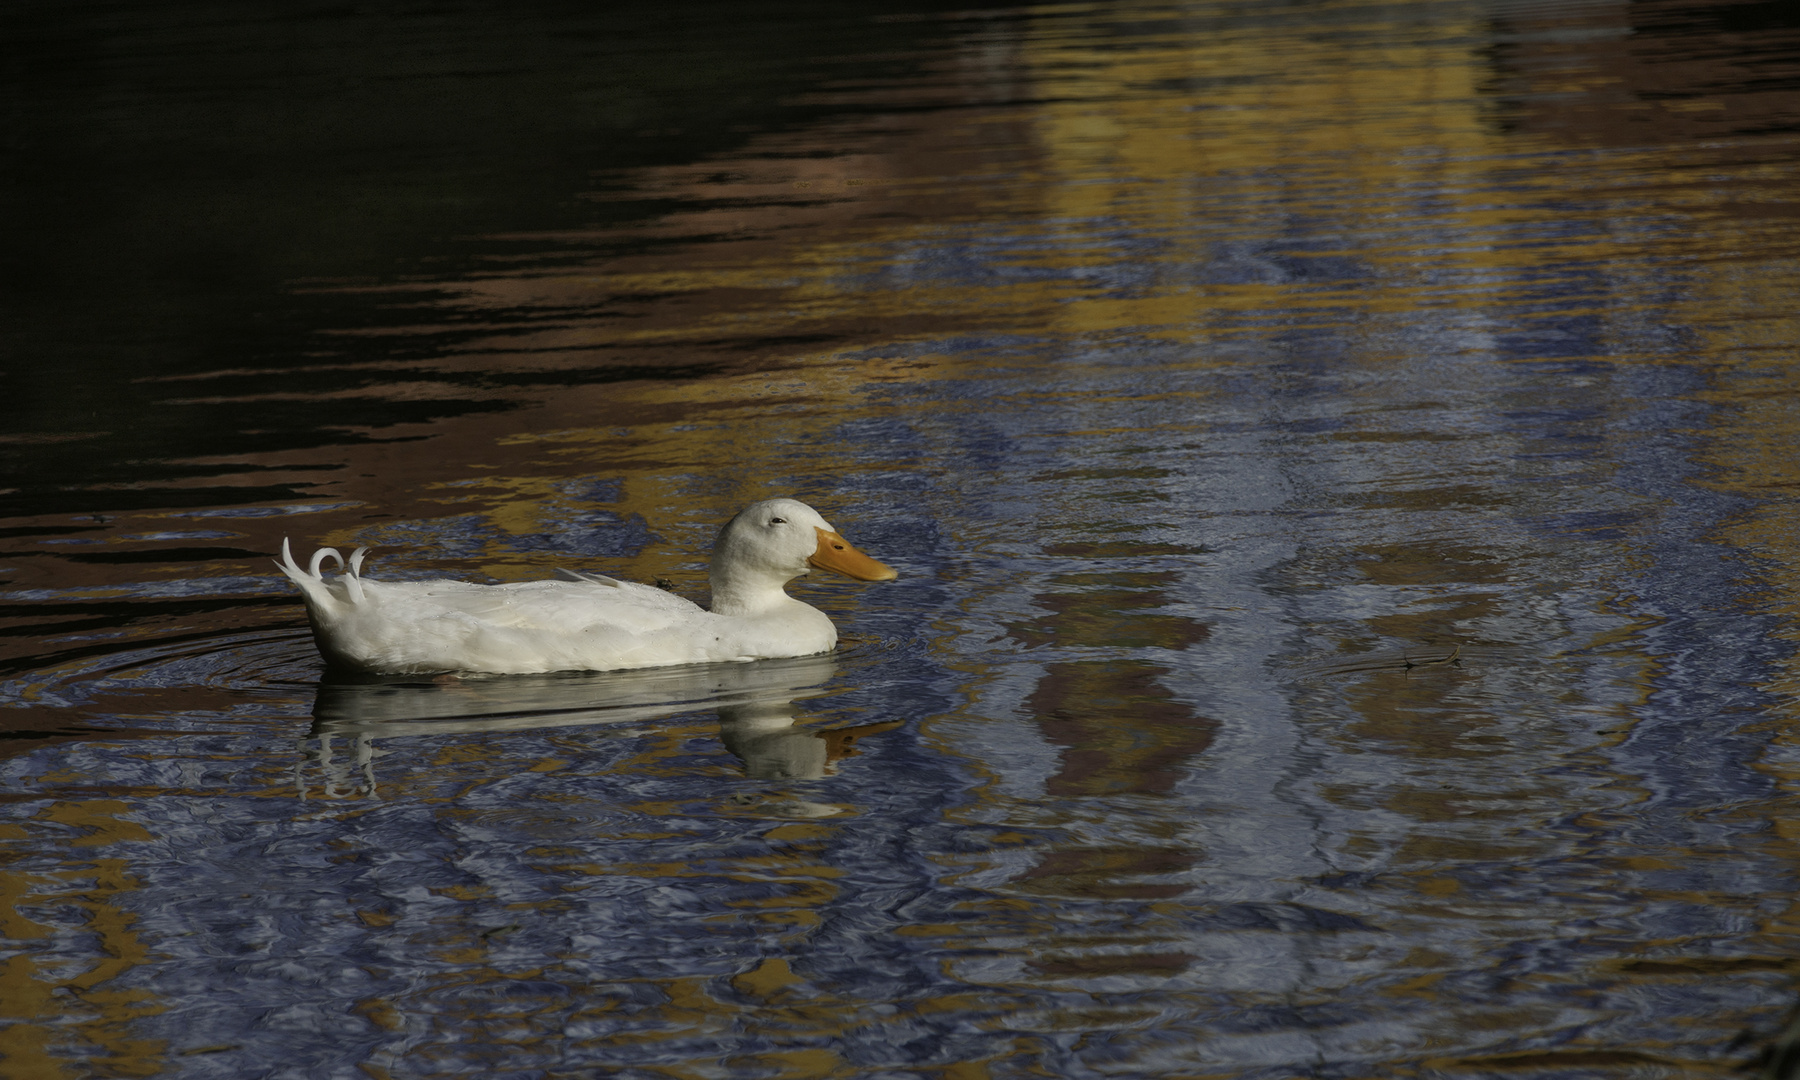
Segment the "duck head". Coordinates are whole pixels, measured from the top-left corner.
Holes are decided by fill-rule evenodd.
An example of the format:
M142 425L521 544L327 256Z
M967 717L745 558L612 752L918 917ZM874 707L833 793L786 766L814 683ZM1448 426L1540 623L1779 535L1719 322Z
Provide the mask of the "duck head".
M898 576L895 570L857 550L810 506L793 499L780 498L758 502L743 510L722 528L711 557L712 610L726 614L750 612L778 600L786 583L816 567L864 581L890 580Z

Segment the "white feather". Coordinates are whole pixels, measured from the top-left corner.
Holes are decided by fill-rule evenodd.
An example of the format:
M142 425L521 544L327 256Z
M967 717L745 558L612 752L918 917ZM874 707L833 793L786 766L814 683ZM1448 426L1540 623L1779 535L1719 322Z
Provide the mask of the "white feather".
M617 669L808 655L831 650L837 630L823 613L786 595L783 585L804 573L822 542L820 529L841 541L817 512L796 500L778 499L755 504L731 520L721 532L712 563L713 604L710 611L658 588L579 571L558 570L558 579L490 586L458 581L384 582L360 576L365 548L358 548L347 561L334 549L320 548L303 572L284 538L279 568L301 589L320 651L334 666L374 673L482 672L505 673ZM329 582L320 571L326 559L334 559L343 571Z

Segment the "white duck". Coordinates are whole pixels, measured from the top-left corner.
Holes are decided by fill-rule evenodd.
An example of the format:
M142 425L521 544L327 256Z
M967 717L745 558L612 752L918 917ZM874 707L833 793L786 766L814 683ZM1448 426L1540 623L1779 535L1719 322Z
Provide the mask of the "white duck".
M319 549L305 571L294 560L285 539L280 568L303 592L318 649L331 665L360 672L394 674L465 671L506 674L578 670L607 670L808 655L831 651L838 635L827 615L785 594L784 585L814 566L868 581L895 579L896 571L855 549L810 506L785 497L748 506L722 528L712 554L710 611L655 587L559 569L559 580L493 585L455 581L381 582L360 577L363 547L346 560L334 549ZM346 570L328 583L320 571L327 557Z

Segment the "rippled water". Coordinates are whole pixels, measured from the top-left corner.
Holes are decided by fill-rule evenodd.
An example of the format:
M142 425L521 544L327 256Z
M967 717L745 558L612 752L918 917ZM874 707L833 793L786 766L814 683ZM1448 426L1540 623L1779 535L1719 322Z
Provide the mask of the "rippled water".
M1 707L8 1075L243 1077L1725 1076L1793 1004L1800 666L1800 313L1800 25L1784 4L1494 3L1102 4L982 9L777 5L746 21L705 5L636 14L371 7L267 19L189 4L153 18L101 7L19 9L17 159L4 184L15 232L3 331L18 383L7 429ZM704 553L718 524L751 499L801 496L901 578L797 584L845 633L836 656L653 672L455 679L325 680L297 598L269 564L280 543L374 546L369 575L524 580L570 565L704 593Z

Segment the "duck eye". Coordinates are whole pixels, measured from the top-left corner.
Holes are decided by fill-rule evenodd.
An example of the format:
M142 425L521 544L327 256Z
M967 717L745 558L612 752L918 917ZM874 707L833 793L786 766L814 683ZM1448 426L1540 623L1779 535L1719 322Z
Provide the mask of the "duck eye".
M773 525L780 524L785 524L785 519L780 517L775 517L770 519L769 524Z

